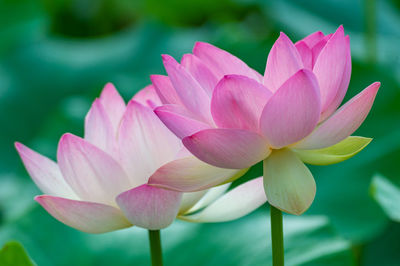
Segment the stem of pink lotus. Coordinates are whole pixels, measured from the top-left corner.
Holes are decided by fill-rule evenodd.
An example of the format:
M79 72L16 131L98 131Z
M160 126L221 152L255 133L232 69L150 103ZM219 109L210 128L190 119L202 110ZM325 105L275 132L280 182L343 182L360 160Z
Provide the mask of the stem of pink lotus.
M160 234L160 230L148 230L149 234L150 250L151 254L151 258L152 266L161 266L163 265L162 258L162 252Z
M272 254L273 266L283 266L284 264L284 248L283 233L282 212L278 209L271 205L270 205L271 227L272 249Z

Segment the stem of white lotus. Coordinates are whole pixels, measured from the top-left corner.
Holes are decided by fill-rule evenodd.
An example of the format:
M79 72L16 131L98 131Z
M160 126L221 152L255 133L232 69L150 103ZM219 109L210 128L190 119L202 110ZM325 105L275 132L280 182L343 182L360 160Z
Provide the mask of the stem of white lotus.
M282 212L278 209L271 205L270 205L271 227L272 249L272 254L273 266L283 266L284 264L284 250L283 231L282 216Z
M151 260L152 266L161 266L163 265L162 258L162 252L160 234L160 230L148 230L149 234L150 249L151 255Z

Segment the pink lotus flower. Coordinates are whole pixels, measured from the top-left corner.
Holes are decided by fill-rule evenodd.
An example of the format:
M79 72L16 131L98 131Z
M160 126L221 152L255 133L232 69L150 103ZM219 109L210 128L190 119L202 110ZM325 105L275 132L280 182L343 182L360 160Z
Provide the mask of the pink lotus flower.
M222 169L206 164L188 153L182 146L181 141L166 128L153 112L151 107L160 103L151 85L140 92L125 106L124 101L112 85L107 84L99 99L95 100L85 120L85 139L68 133L62 136L58 146L57 163L16 142L16 147L30 175L39 188L47 195L34 197L50 214L58 220L76 229L91 233L102 233L135 225L152 230L163 228L171 224L176 217L195 222L216 222L234 219L245 215L267 201L261 187L262 178L255 179L227 192L229 183L212 189L189 193L184 193L167 190L147 185L147 181L151 175L161 179L173 175L171 179L178 178L182 175L189 175L195 180L205 179L209 182L221 182L243 172L238 170Z
M349 137L363 122L371 108L380 84L376 81L337 110L346 93L351 73L351 62L349 36L345 36L342 25L334 34L325 35L320 31L308 36L294 45L283 32L274 44L268 56L264 78L239 59L223 50L206 43L196 43L192 54L185 54L180 64L168 55L163 55L163 60L168 76L154 75L151 78L164 106L156 108L155 112L168 128L181 138L186 148L204 162L223 168L246 168L264 160L264 186L269 203L276 207L289 213L300 214L309 207L314 198L316 188L313 177L302 161L313 164L325 164L334 163L346 159L360 151L370 140L365 138ZM185 191L185 187L177 183L172 184L168 179L160 180L150 179L150 183Z

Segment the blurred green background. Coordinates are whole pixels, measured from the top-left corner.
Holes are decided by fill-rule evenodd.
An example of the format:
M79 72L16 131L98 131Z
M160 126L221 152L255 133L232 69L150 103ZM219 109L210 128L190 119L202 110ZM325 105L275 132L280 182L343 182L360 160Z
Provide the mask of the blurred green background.
M386 177L395 185L400 183L400 1L375 0L329 0L325 1L297 0L196 0L192 1L170 0L156 1L100 0L0 0L0 247L11 240L20 241L37 265L149 265L147 230L132 228L101 235L89 235L70 228L58 222L45 212L33 199L39 192L26 173L13 146L13 141L19 141L54 159L58 140L66 132L82 135L84 116L106 82L113 82L127 101L150 81L149 74L164 72L159 54L168 53L177 58L190 51L196 41L210 42L236 55L263 74L268 52L280 31L285 31L294 42L319 29L327 33L333 32L342 23L351 38L353 73L346 100L374 81L382 81L382 86L371 113L356 134L374 138L373 142L356 157L337 165L311 168L317 182L317 195L311 208L301 217L285 216L286 265L400 265L400 223L391 220L371 195L370 183L373 176L378 173ZM218 224L190 224L178 221L162 232L165 265L268 265L271 259L269 234L268 207L262 207L253 214L233 222ZM246 179L261 175L259 164L247 174Z

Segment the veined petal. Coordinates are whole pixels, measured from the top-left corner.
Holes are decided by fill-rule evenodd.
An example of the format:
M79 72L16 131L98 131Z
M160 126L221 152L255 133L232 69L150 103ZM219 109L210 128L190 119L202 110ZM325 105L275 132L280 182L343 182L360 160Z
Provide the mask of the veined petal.
M293 150L302 161L309 164L316 165L326 165L338 163L348 159L352 157L358 153L366 147L372 140L371 138L358 137L354 136L351 136L332 146L325 148L313 150Z
M182 141L186 148L193 154L201 160L205 162L218 167L238 169L247 168L266 158L271 152L265 139L257 133L249 131L237 129L206 129L184 138Z
M183 107L176 105L164 105L159 107L154 110L155 113L160 119L177 137L181 139L187 136L189 136L201 130L206 129L212 127L205 123L198 120Z
M205 122L211 122L210 105L210 98L206 92L188 71L184 67L177 63L175 59L167 55L163 55L163 60L164 66L173 85L182 102L188 110L195 114Z
M153 109L157 107L162 105L161 101L158 95L154 86L155 85L149 85L144 88L135 94L133 98L132 99L142 104L143 105Z
M205 64L198 58L195 55L191 54L186 54L182 57L181 64L182 66L187 69L187 70L196 80L207 93L211 98L212 92L213 90L218 81L217 78Z
M346 66L346 60L348 52L349 47L347 46L343 28L344 27L340 26L334 35L329 39L324 47L319 54L314 66L313 71L316 76L317 77L321 93L321 97L322 111L325 111L328 106L330 105L337 93L341 84L343 76Z
M325 110L321 115L320 120L321 121L325 120L328 117L333 113L334 113L343 100L347 91L349 85L351 74L351 70L352 66L351 62L351 58L350 41L349 36L345 36L347 47L347 51L346 64L342 79L338 90L335 97L334 98L331 103Z
M158 118L151 108L146 107L134 101L130 101L127 108L121 123L119 135L118 139L119 143L120 159L122 165L127 172L135 187L147 183L148 178L161 166L174 159L177 152L181 149L182 145L180 141Z
M304 41L300 41L295 44L295 46L298 52L301 57L304 67L308 69L312 70L313 64L312 66L313 60L313 56L312 51Z
M85 139L89 142L108 153L113 154L116 143L116 132L114 127L110 120L110 118L107 113L105 109L101 103L100 99L96 99L93 103L91 108L85 118Z
M302 139L312 132L318 122L321 108L317 81L311 71L304 69L299 71L286 82L272 96L265 106L260 119L260 128L262 133L268 140L271 146L278 148L286 146Z
M325 46L327 42L327 40L326 39L322 39L322 40L315 44L311 50L312 54L312 67L314 68L316 62L318 58L318 57L322 50Z
M160 99L163 104L176 104L181 105L182 103L175 89L172 84L170 79L168 76L158 75L151 75L150 78L158 95Z
M45 195L35 197L35 200L49 213L57 220L69 226L81 231L89 233L104 233L132 226L132 224L125 218L120 210L114 207L98 203L83 201L72 200L59 197L56 197Z
M334 34L328 34L313 46L311 50L312 52L312 63L313 69L314 67L319 55L323 49L326 45L329 40L333 35Z
M65 181L62 175L58 166L55 162L44 156L43 156L20 143L16 142L15 146L23 162L26 169L33 180L42 192L53 196L57 196L64 197L72 199L78 199L78 197L68 184Z
M236 170L238 169L229 169L219 168L208 164L201 161L193 156L188 157L177 159L159 168L149 179L148 184L167 189L185 192L191 192L203 190L220 184L227 180L229 180L233 177L241 177L248 169Z
M262 82L262 76L246 64L241 60L235 56L227 52L208 43L201 42L197 42L193 49L193 54L198 57L201 61L207 65L216 76L218 81L225 75L233 74L246 76L250 78L254 79L259 82Z
M100 96L100 100L103 107L114 129L114 132L116 132L118 128L120 121L125 110L125 103L123 99L117 91L115 87L111 83L107 83L102 92Z
M112 157L100 149L85 140L71 134L64 134L59 143L57 154L58 163L65 180L82 200L103 203L109 205L115 205L114 197L121 192L131 187L131 183L121 167Z
M211 102L211 112L216 125L222 128L229 128L244 129L259 132L259 120L262 111L265 105L272 94L268 89L256 81L247 77L238 75L227 75L219 82L214 91Z
M184 220L194 222L222 222L234 220L246 215L258 208L267 201L263 187L263 178L261 177L245 183L229 191L221 197L199 212L194 214L190 214L178 217Z
M131 223L140 227L152 230L158 230L169 226L174 220L178 214L180 203L181 203L182 193L154 187L144 184L144 185L137 187L122 193L118 196L116 200L122 211Z
M269 89L274 92L278 90L288 79L298 71L304 67L300 56L295 46L291 41L285 34L281 32L280 36L274 44L268 56L264 77L264 85Z
M288 149L283 149L279 150L274 150L268 158L264 162L264 189L269 203L279 209L288 213L299 215L306 211L309 207L314 199L316 191L316 187L314 179L310 171L292 151Z
M315 45L321 40L324 39L325 36L324 35L321 31L317 31L307 36L295 44L298 44L299 42L303 42L307 44L307 46L311 48Z
M380 82L375 82L369 86L357 95L355 96L321 124L308 136L293 146L293 148L300 149L318 149L331 146L343 140L353 133L360 126L367 116L373 104L376 95L380 86Z

